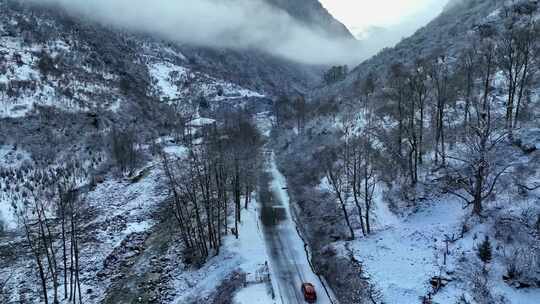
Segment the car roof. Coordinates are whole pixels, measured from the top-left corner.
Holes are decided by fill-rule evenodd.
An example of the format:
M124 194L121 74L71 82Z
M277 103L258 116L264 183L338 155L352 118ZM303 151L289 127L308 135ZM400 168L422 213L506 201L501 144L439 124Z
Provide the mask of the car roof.
M314 286L310 283L304 283L303 285L306 291L311 293L312 292L316 291L315 290Z

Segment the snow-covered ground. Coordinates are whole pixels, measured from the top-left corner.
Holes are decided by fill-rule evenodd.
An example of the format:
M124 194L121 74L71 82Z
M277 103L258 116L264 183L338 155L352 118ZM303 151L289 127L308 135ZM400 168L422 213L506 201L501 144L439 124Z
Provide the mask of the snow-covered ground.
M475 268L479 263L476 253L476 249L490 228L489 225L476 225L473 230L466 233L463 238L459 238L464 220L471 210L464 210L462 202L453 197L444 197L423 203L417 212L403 217L397 217L380 210L377 212L379 229L371 235L353 242L353 248L356 258L362 262L366 273L382 292L385 303L395 304L404 303L418 303L419 299L433 290L428 280L439 275L453 280L433 297L438 304L454 304L460 296L469 294L469 283L462 280L459 276L471 277ZM540 298L540 289L515 289L501 280L506 271L500 263L504 252L495 249L494 260L490 266L489 280L494 295L504 296L510 303L521 304L536 304ZM447 238L458 240L450 243L446 267L444 263L445 242ZM381 200L377 200L378 205L385 204ZM493 244L494 249L501 247Z
M0 230L12 230L16 229L18 225L16 216L10 200L2 193L0 193Z
M392 224L368 237L356 241L353 246L356 257L363 263L365 271L383 292L384 297L387 303L416 303L420 297L427 295L429 279L439 274L438 263L442 263L441 250L444 246L445 234L458 234L457 229L464 214L461 202L454 199L435 201L428 207L407 217L400 219L389 216L378 218L379 225L383 225L387 220L391 220Z
M275 118L272 116L270 112L261 112L263 113L258 113L255 117L255 121L257 128L262 135L266 137L269 137L273 127Z
M97 303L101 301L114 275L108 275L96 281L98 272L106 271L97 265L106 265L105 260L122 245L122 242L135 234L148 232L156 223L153 214L158 206L167 197L167 193L161 186L162 173L160 169L152 165L147 168L148 172L141 180L135 183L125 180L108 179L102 184L98 185L94 191L90 192L86 200L91 206L91 212L95 212L96 218L86 226L95 226L99 228L93 232L95 241L86 245L81 251L82 270L83 278L81 278L85 286L93 289L93 294L86 299L88 303Z
M180 97L178 88L174 83L181 82L187 82L189 79L188 69L166 62L159 62L151 65L149 69L152 76L156 82L155 86L159 93L162 99L175 99Z
M64 79L54 78L43 74L40 68L40 60L42 52L46 53L53 59L63 53L71 51L69 45L63 41L55 41L42 45L26 45L20 37L0 37L0 53L4 57L0 64L0 118L9 117L24 117L33 111L36 105L57 107L67 111L87 111L95 107L114 109L118 102L118 98L101 98L97 103L94 97L114 94L107 82L114 79L113 75L97 72L86 66L78 66L81 70L92 76L98 74L104 82L82 82L69 73L64 73Z
M238 292L234 298L235 304L273 304L277 301L269 299L268 294L268 288L263 284L258 284L256 285L252 285L245 288Z
M70 166L69 162L60 162L51 164L45 168L37 168L32 158L30 153L22 149L16 145L7 144L5 145L0 145L0 228L14 232L18 227L17 217L14 206L21 207L24 202L31 202L33 199L29 189L36 189L37 181L44 178L53 180L59 178L59 174L67 173L61 177L66 178L73 182L78 186L83 186L88 180L88 173L94 164L88 160L80 159L80 165L76 167ZM42 191L51 190L47 188L43 188Z
M101 303L112 281L118 277L117 263L122 263L124 258L128 258L137 255L137 245L130 241L134 239L138 241L143 240L143 236L151 230L156 223L154 214L168 194L162 187L161 179L162 175L160 168L152 164L145 168L140 180L119 179L109 176L84 197L83 216L84 220L80 228L84 233L81 237L81 254L80 258L83 298L86 303ZM13 273L14 277L8 283L12 302L20 301L27 303L38 303L40 298L36 295L41 291L33 288L37 282L33 272L31 259L26 260L23 256L12 257L16 260L1 276ZM10 242L22 242L21 238L13 239L0 239L0 247L10 246ZM63 288L59 289L63 299ZM31 301L26 298L30 296L34 297ZM27 276L32 279L22 279ZM101 277L100 273L107 273Z
M219 101L250 97L264 98L265 95L242 87L224 80L218 79L202 73L196 72L184 67L165 61L159 61L149 64L150 75L153 79L155 94L164 102L171 104L175 104L180 100L187 100L202 97L209 101Z
M241 234L241 238L237 240L233 237L229 236L225 243L225 248L230 248L230 252L241 258L240 269L247 274L248 281L256 282L267 278L263 278L268 275L268 257L267 248L264 240L259 217L259 203L254 199L248 209L243 211L243 221L239 230ZM240 290L234 299L240 304L249 304L253 303L268 304L276 304L277 302L273 300L271 294L273 288L270 281L269 282L253 283Z
M236 239L233 234L225 237L223 246L218 256L212 258L199 270L178 273L174 280L174 286L179 295L173 302L178 303L184 303L196 298L203 299L214 292L220 284L235 272L246 275L247 285L236 294L235 301L239 304L249 304L253 303L270 304L276 303L271 296L271 289L269 283L265 281L268 273L267 268L268 256L259 220L258 202L253 199L247 209L242 210L242 221L239 227L240 238ZM258 302L253 302L255 298Z
M194 119L187 123L187 126L194 127L194 128L201 127L214 124L216 121L213 119L200 117L195 119Z

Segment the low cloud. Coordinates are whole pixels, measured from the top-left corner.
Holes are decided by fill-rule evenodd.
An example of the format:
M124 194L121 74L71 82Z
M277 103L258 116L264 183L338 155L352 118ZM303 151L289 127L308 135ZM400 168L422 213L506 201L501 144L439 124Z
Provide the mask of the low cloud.
M341 37L334 37L323 31L310 27L291 17L288 13L261 0L106 0L29 0L38 3L59 5L75 16L84 16L106 25L160 36L166 39L183 43L208 47L243 49L257 49L295 61L310 64L354 64L370 55L361 50L356 41Z

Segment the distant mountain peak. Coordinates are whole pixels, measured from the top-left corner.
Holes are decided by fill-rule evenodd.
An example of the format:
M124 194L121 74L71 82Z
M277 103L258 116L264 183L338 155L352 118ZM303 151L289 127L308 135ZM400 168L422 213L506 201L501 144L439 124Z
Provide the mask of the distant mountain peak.
M285 11L294 18L312 27L318 27L329 35L338 37L342 36L346 38L354 38L353 34L347 29L347 27L331 15L327 9L317 0L264 0L268 3Z

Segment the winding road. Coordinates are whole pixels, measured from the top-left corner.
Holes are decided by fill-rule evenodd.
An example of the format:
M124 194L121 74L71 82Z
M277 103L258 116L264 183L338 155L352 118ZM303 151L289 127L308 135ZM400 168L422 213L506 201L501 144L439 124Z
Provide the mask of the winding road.
M310 282L315 286L318 298L316 303L323 304L338 304L330 290L326 291L320 279L311 269L304 243L298 233L294 221L292 220L285 179L277 168L273 152L267 152L264 172L260 180L260 186L261 218L264 236L270 260L270 269L277 300L284 304L295 304L306 303L301 290L301 283Z

